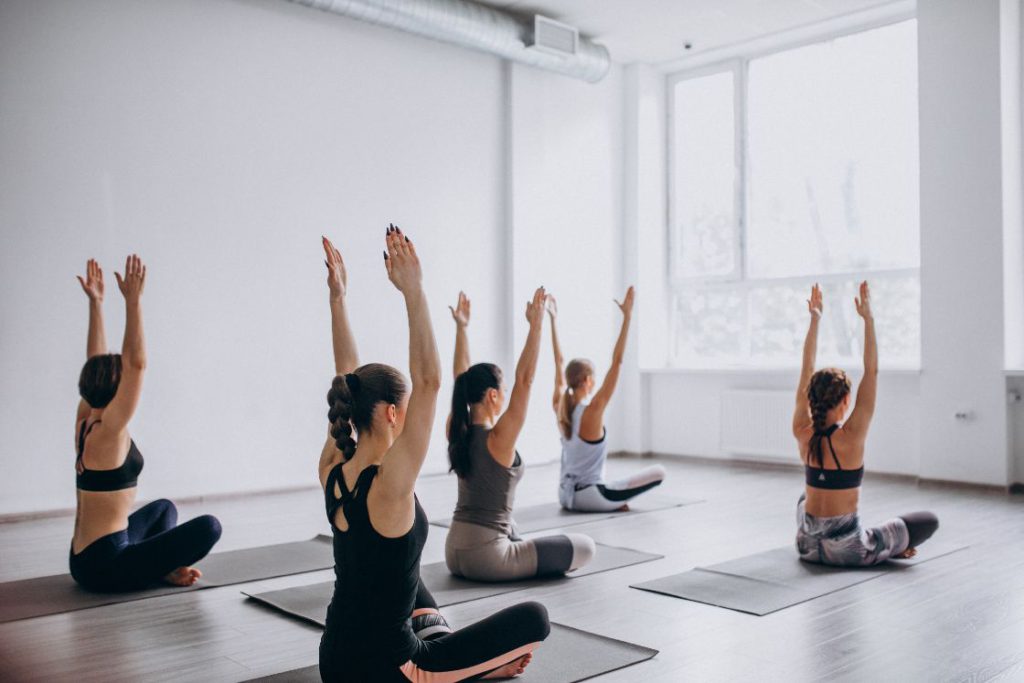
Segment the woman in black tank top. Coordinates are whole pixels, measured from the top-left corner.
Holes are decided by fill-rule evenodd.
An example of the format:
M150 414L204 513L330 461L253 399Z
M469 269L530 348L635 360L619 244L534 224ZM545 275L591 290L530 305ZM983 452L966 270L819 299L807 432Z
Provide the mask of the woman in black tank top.
M865 441L875 405L878 365L877 346L868 285L863 281L856 302L857 311L864 321L864 376L858 389L856 406L844 422L850 404L851 384L845 373L837 368L815 369L818 327L823 310L823 297L819 287L814 285L808 304L810 323L804 346L801 376L798 388L792 428L799 445L805 468L805 490L797 505L797 550L804 561L843 566L866 566L892 559L913 557L916 548L934 533L938 526L938 519L930 512L915 512L891 519L876 527L862 528L858 512L859 492L864 470L863 464Z
M94 260L88 261L86 279L78 278L90 302L87 359L79 380L80 401L76 421L76 482L78 507L69 561L72 577L85 588L101 591L122 591L143 588L159 580L184 587L193 584L202 573L190 566L206 555L219 538L222 530L217 519L206 514L177 527L177 510L169 500L156 500L128 515L135 500L137 479L145 464L141 453L127 431L140 396L146 363L140 301L147 271L137 255L127 259L124 276L115 274L126 303L125 335L121 354L108 354L102 315L103 284L102 271Z
M336 581L320 649L320 671L324 681L397 681L420 680L454 681L518 675L528 663L532 652L549 634L546 611L538 603L524 603L501 611L480 622L453 633L419 576L420 558L429 527L413 489L427 452L440 384L440 366L415 247L399 229L392 226L386 232L385 266L390 280L405 298L409 324L411 393L402 374L390 366L373 363L360 366L346 311L347 276L341 255L325 237L323 241L327 264L336 377L328 394L330 426L318 466L329 521L332 527Z

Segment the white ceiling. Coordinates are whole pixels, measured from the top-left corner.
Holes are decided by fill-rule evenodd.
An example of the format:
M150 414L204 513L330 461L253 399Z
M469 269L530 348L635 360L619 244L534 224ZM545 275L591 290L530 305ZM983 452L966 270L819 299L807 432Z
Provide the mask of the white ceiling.
M476 0L485 4L524 14L541 14L574 26L583 34L607 46L614 61L621 63L641 62L652 63L666 62L709 49L733 44L875 7L891 4L893 0ZM683 49L686 42L694 44L690 51Z

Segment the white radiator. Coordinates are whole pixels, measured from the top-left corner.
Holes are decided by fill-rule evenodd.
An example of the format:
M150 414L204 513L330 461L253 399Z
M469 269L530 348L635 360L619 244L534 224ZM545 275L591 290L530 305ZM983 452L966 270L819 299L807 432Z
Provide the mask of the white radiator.
M721 393L720 412L720 446L723 453L774 461L784 460L793 462L798 456L797 445L791 430L795 394L788 391L762 390L728 390Z

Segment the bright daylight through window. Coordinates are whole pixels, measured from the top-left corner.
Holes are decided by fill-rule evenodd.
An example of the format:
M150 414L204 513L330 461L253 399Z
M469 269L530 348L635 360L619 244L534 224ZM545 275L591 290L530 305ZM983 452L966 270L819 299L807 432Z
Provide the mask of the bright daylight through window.
M806 328L806 299L812 283L820 282L825 292L826 313L818 346L821 362L847 363L860 358L862 335L853 304L857 282L870 280L883 367L920 367L920 320L917 66L916 21L905 22L692 73L682 73L670 80L671 118L670 152L672 211L670 238L672 291L672 362L681 367L769 367L797 365Z

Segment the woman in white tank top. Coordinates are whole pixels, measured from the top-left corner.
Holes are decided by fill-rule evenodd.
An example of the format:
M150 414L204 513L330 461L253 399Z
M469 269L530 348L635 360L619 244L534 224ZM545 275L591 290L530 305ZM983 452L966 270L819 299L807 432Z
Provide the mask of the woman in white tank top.
M589 360L573 359L565 368L556 330L557 302L549 295L547 308L551 323L556 372L553 407L557 417L562 442L561 471L559 498L561 505L568 510L591 512L627 510L629 500L661 483L665 475L664 468L659 465L647 467L622 480L605 482L604 469L607 452L606 432L603 420L604 412L615 391L624 355L635 295L631 286L621 303L616 301L623 315L622 325L613 353L612 363L600 387L595 391L594 366Z

